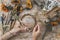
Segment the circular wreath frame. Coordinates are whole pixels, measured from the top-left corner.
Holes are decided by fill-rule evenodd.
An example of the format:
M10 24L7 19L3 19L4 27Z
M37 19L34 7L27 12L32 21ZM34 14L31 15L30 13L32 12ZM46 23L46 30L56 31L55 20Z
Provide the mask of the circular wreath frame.
M34 27L35 27L37 23L36 19L33 15L27 14L26 14L22 16L21 19L21 21L24 17L29 16L31 16L35 21ZM20 23L22 27L22 23L20 21Z

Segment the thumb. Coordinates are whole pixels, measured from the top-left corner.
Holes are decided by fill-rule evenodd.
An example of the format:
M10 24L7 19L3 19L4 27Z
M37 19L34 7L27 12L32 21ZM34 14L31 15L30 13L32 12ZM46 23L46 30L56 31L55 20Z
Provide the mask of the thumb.
M38 30L38 26L35 26L33 30L33 32L36 32Z

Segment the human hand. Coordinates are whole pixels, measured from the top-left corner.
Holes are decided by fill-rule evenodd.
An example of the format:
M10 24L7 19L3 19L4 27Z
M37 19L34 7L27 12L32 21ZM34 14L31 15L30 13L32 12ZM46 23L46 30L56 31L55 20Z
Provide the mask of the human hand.
M0 40L6 40L13 36L17 35L17 33L26 31L26 28L19 28L20 25L18 21L16 21L16 23L13 29L11 29L11 30L0 37Z
M13 33L15 35L19 32L26 32L26 28L27 30L26 26L25 28L20 28L20 24L17 20L16 22L13 29L9 32Z
M39 36L41 32L40 33L40 28L39 24L37 24L34 29L33 32L33 40L36 40L38 36Z

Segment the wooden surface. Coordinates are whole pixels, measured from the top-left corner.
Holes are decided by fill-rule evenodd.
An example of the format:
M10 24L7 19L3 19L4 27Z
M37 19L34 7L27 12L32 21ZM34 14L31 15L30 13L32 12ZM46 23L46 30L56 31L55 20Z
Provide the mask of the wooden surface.
M44 15L40 15L40 14L43 14L40 11L39 12L36 6L32 9L31 10L25 10L21 13L20 17L23 16L24 14L31 14L31 15L37 16L36 18L37 18L37 20L42 20L43 21L47 20L47 18L46 19ZM59 26L57 26L57 28L54 28L54 31L53 32L49 32L49 33L48 32L44 40L59 40L60 38L58 34L60 33L60 25ZM21 33L17 34L18 35L10 38L9 40L32 40L32 32ZM0 27L1 31L3 30ZM42 28L42 30L46 30ZM2 32L0 33L2 35ZM39 15L38 17L37 15ZM0 25L0 26L2 26ZM39 40L41 40L39 39ZM37 13L38 13L38 14ZM36 14L37 14L37 15ZM40 18L40 19L39 19ZM56 35L57 35L57 36Z

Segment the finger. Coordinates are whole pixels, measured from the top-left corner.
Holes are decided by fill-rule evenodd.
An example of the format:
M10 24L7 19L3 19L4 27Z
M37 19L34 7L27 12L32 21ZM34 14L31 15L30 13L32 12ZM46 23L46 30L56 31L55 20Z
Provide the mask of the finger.
M38 25L37 23L35 27Z
M20 25L20 24L17 20L14 26L15 27L19 27Z
M38 32L42 32L41 31L42 24L38 24L37 27L38 25Z
M38 24L37 27L38 25L38 29L39 31L41 27L42 26Z
M37 26L36 31L40 30L40 28L39 24L35 25Z
M38 28L37 32L40 32L40 26L39 25L37 26Z
M33 30L33 32L37 31L38 30L36 25Z
M24 28L20 28L20 32L26 32L27 28L26 27Z

